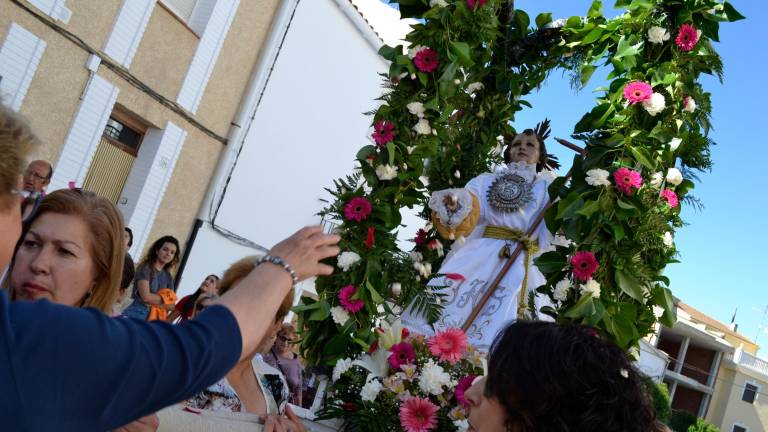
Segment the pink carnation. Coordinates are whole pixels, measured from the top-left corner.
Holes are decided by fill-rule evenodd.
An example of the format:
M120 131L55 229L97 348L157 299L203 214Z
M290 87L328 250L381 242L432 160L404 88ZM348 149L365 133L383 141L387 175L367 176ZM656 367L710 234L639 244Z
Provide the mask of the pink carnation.
M473 383L477 376L469 375L459 380L454 392L456 399L463 407L468 408L469 404L465 397L465 392L471 387Z
M344 208L344 215L347 220L359 222L369 217L372 211L372 205L365 197L354 197Z
M401 425L406 432L427 432L434 429L438 426L437 415L439 408L427 398L411 397L404 401L400 407L399 417Z
M349 312L356 313L361 310L364 306L364 302L359 299L351 299L356 294L357 290L356 286L351 285L347 285L341 289L338 295L339 301L342 307Z
M624 96L630 104L634 104L649 100L650 100L653 93L652 87L648 84L644 82L638 81L634 81L627 84L624 89Z
M382 120L374 123L374 131L371 135L375 142L379 147L382 147L393 140L395 135L394 130L394 124L391 122L386 120Z
M478 7L481 7L485 5L487 1L488 0L467 0L467 3L470 9L474 10L475 8L476 3Z
M572 271L575 278L585 282L592 278L593 275L599 267L599 263L596 258L593 252L587 251L582 251L574 254L569 262L573 267Z
M640 173L623 167L614 172L613 176L617 187L620 191L626 195L631 194L632 190L640 188L642 184L642 177Z
M676 43L681 51L687 52L691 51L695 47L699 40L699 36L698 32L696 28L689 24L683 24L680 28L676 39Z
M433 337L429 339L428 344L430 351L434 356L438 357L440 361L445 361L454 364L460 360L464 351L466 350L468 342L466 334L461 330L457 328L450 328L442 332L438 333Z
M661 194L662 197L667 201L668 205L672 208L676 208L679 204L679 199L676 193L673 191L669 189L664 189Z
M417 68L422 72L430 73L434 71L439 65L438 52L430 48L423 48L415 54L413 61Z
M402 365L412 364L416 359L415 351L412 345L406 342L402 342L392 346L389 350L390 353L387 359L390 366L396 370L400 370Z

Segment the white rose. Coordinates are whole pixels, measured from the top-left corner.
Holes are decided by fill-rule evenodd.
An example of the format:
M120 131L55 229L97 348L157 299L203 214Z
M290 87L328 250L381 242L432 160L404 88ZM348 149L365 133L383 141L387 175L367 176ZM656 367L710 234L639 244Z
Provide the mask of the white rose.
M467 85L465 90L468 94L472 94L476 93L476 92L484 89L484 84L480 82L474 82Z
M653 174L651 181L651 186L657 189L661 187L664 180L664 176L661 172L657 172Z
M340 326L345 324L349 320L350 316L348 312L344 308L339 306L334 306L330 311L333 321Z
M381 383L377 379L373 379L362 387L360 394L362 400L364 401L373 402L383 387Z
M434 7L436 6L440 7L444 7L448 5L449 4L445 1L447 0L430 0L430 4L429 2L430 7Z
M663 239L664 246L671 247L674 245L674 241L673 236L671 232L665 232Z
M676 168L673 167L668 170L666 176L666 181L671 184L675 186L679 185L682 183L683 179L682 173Z
M419 381L419 387L423 392L437 396L444 393L443 386L447 386L452 384L450 375L440 366L435 363L431 358L422 368L421 378Z
M655 116L661 112L666 108L666 102L664 97L662 94L654 92L649 100L643 101L642 104L645 109L651 116Z
M423 135L427 135L431 134L432 130L431 126L427 120L422 118L418 121L416 125L414 125L412 129L418 134Z
M593 279L591 279L581 286L581 293L589 293L594 298L600 298L601 291L601 287L599 283Z
M648 39L651 43L658 44L664 43L664 42L669 40L670 36L669 32L665 29L661 27L653 26L648 31Z
M357 253L350 251L345 251L340 254L337 259L337 266L343 271L348 271L350 267L360 261L361 257Z
M420 102L412 102L406 105L408 110L411 114L415 115L420 118L423 118L425 113L425 109L424 105Z
M601 169L592 169L587 172L586 182L592 186L610 186L611 184L609 177L610 173L608 171Z
M692 97L686 97L684 101L684 106L683 111L691 113L695 112L697 105L695 101Z
M673 152L677 150L681 144L682 143L682 139L680 138L674 138L669 142L670 148Z
M345 358L343 359L339 359L334 367L332 375L332 379L334 382L339 380L342 374L346 372L351 368L353 361L349 358Z
M398 169L396 166L386 165L380 165L375 169L376 174L381 181L391 180L396 177L398 173Z
M401 283L397 282L391 284L391 289L392 293L395 297L399 297L402 291L402 287Z
M570 280L564 279L556 284L553 294L554 299L561 302L566 300L569 292L572 289L573 285Z

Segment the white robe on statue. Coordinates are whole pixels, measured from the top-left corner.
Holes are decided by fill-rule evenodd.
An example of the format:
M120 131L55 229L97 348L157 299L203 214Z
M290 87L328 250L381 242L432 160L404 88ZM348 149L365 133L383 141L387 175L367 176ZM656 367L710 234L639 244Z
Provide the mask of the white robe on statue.
M479 302L506 262L506 258L500 258L499 253L508 241L482 237L486 225L496 225L527 232L539 213L548 205L548 187L556 177L553 172L546 170L536 174L535 164L513 163L494 173L488 173L475 177L464 187L478 199L480 206L480 215L478 223L462 245L456 242L437 273L442 274L456 273L463 276L464 280L454 280L442 277L429 281L430 286L446 286L440 291L446 295L442 302L444 309L441 317L434 325L434 331L424 318L416 314L410 309L403 314L403 325L415 332L430 335L450 327L461 328L473 309ZM508 323L517 319L518 299L525 273L523 252L509 269L496 291L467 331L468 340L478 349L487 350L498 332ZM487 192L499 174L509 170L532 182L532 199L527 205L515 212L500 212L491 207L488 201ZM533 258L551 248L552 237L543 221L532 237L538 240L539 252L532 256L528 275L527 292L532 292L545 282L543 275L533 263ZM551 303L546 296L538 295L535 301L536 310ZM513 251L518 242L509 242ZM539 319L546 317L539 314Z

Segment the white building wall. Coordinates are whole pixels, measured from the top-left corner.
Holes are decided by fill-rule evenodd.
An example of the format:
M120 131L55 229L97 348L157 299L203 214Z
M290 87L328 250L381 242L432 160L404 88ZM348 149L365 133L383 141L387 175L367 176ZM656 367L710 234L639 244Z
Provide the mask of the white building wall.
M111 33L104 47L104 52L125 67L129 68L143 35L155 6L157 0L125 0L117 16Z
M71 17L71 11L65 6L65 0L28 0L28 2L38 9L52 18L61 21L66 24Z
M33 78L46 46L46 42L21 26L14 22L10 27L0 49L0 96L5 104L15 111L19 111Z

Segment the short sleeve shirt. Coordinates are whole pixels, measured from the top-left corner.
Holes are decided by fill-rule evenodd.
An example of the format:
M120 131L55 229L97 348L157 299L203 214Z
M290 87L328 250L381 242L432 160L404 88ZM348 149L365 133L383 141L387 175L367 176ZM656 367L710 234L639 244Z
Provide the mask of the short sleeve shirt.
M145 265L140 266L136 273L134 284L133 299L140 299L138 292L138 281L144 280L149 282L150 292L152 293L156 293L163 288L168 288L175 291L174 286L173 278L170 273L164 270L156 271L152 274L150 266L145 264Z

